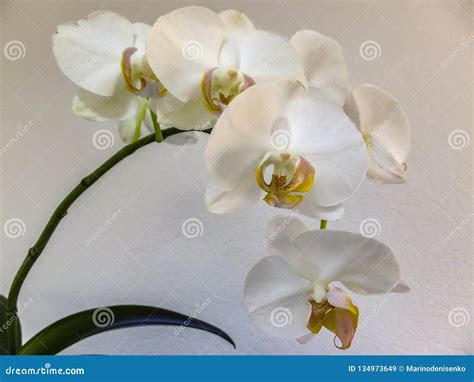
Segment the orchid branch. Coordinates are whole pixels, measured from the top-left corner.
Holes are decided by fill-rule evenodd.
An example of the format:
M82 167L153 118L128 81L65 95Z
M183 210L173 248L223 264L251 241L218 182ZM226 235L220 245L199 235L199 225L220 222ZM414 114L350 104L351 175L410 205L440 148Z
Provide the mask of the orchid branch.
M10 354L15 354L19 343L21 343L21 336L17 316L17 303L20 291L25 279L35 263L43 251L58 225L67 214L69 207L92 185L113 167L124 159L132 154L139 149L153 142L158 141L157 137L160 136L159 142L173 135L188 131L184 131L173 127L162 130L160 130L158 124L155 132L125 146L107 160L88 176L84 177L76 187L66 196L53 213L35 244L29 250L27 255L16 274L9 291L6 313L12 323L8 330L7 336L9 346L14 347L10 349ZM208 133L213 129L201 130Z

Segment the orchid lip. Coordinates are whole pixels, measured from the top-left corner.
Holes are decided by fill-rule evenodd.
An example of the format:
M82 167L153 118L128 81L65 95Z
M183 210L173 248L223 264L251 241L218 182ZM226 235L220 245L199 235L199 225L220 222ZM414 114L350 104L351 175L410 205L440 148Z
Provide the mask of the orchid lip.
M249 76L241 72L234 68L227 68L215 67L204 72L201 81L201 92L205 102L205 106L213 113L220 114L230 103L236 96L251 86L255 84L255 81Z
M293 155L287 151L279 151L267 154L257 168L256 173L256 177L257 183L261 189L267 193L263 200L269 205L274 207L291 209L295 207L303 201L304 196L296 193L302 193L310 191L313 187L316 171L308 161L302 157ZM273 166L273 171L270 183L265 180L265 171L269 166Z

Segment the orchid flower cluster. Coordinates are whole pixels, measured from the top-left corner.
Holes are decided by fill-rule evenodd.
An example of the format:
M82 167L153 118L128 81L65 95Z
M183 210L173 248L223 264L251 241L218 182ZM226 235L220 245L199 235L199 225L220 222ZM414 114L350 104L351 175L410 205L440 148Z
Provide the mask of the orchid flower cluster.
M205 160L211 180L205 197L208 210L217 214L237 212L259 204L290 211L290 215L274 217L269 224L269 232L278 232L269 243L270 256L259 261L248 274L244 290L244 305L257 326L276 336L307 342L324 327L335 334L335 345L345 350L350 346L357 328L359 311L352 301L350 293L366 295L408 291L408 286L401 281L400 268L391 249L376 240L352 233L324 229L326 221L342 219L344 208L366 177L383 183L404 183L408 177L406 161L410 144L410 130L406 116L396 99L377 86L365 84L352 88L342 50L336 41L313 30L299 30L288 40L274 33L258 29L246 15L233 9L218 13L203 7L191 6L178 9L159 17L153 26L131 22L114 12L102 11L91 14L87 20L60 25L53 39L53 51L61 71L80 88L73 102L73 111L80 117L94 121L117 121L121 138L126 144L135 141L147 130L154 132L162 127L174 127L181 130L212 129L205 152ZM297 219L296 214L323 221L320 229L312 230ZM283 325L275 319L280 309L290 316Z

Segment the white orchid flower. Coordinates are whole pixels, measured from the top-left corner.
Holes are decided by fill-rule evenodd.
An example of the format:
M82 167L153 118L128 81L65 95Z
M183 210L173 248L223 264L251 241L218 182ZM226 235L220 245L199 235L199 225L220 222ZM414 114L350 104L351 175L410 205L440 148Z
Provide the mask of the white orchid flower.
M302 76L302 67L300 58L292 46L284 38L272 33L255 29L251 21L243 13L233 10L228 10L218 14L207 8L196 6L191 6L178 9L158 18L149 35L147 43L147 59L151 67L166 88L175 98L168 98L168 105L158 107L157 113L161 121L186 129L196 128L201 125L212 126L224 108L239 94L254 84L263 81L277 82L287 80L294 80Z
M388 183L400 183L405 182L407 178L405 162L410 148L410 130L407 118L398 101L383 90L374 85L362 84L351 91L349 77L341 47L335 40L311 30L303 30L296 33L291 39L291 43L299 53L304 63L304 69L310 92L331 99L340 104L363 135L369 154L369 166L367 176L371 179Z
M147 113L147 98L154 98L164 94L164 89L147 64L145 54L145 40L152 26L141 23L132 23L122 16L108 11L99 11L89 15L87 20L79 20L77 24L67 23L59 25L53 39L53 51L58 64L63 73L80 88L73 102L73 111L80 117L95 121L118 121L120 134L124 141L129 142L140 133L142 118L146 121L149 128L153 131L151 120Z
M373 239L369 239L357 234L339 231L323 230L312 231L300 221L291 217L276 216L269 224L269 248L272 255L261 260L253 267L246 278L244 292L244 304L251 318L261 329L274 336L297 339L301 343L306 343L324 327L335 334L334 342L337 347L345 349L350 346L357 329L359 311L352 301L349 291L362 295L368 295L407 291L408 287L400 281L400 269L393 253L387 246Z
M292 96L281 93L277 88L267 84L256 84L236 98L225 110L211 133L206 150L206 162L212 181L207 191L206 200L208 209L215 213L234 212L263 200L267 205L295 210L299 213L321 219L330 220L340 219L343 212L343 203L352 196L365 177L368 161L362 136L339 105L331 101L314 98L305 91L295 91Z

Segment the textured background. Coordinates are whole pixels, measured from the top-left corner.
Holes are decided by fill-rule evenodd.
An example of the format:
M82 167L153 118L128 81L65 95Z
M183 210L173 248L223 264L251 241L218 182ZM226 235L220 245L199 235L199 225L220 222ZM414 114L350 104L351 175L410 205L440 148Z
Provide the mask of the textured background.
M469 1L254 1L198 2L219 11L230 8L243 9L258 26L289 36L301 28L312 28L340 41L355 85L364 81L381 86L400 100L411 123L414 141L408 162L409 182L403 185L379 185L366 181L348 207L345 220L329 226L358 232L363 219L376 219L380 226L378 239L390 245L397 253L405 278L412 288L410 294L353 298L361 310L360 329L348 354L472 354L473 277L472 130L472 84L473 4ZM242 286L248 270L264 255L263 234L266 218L274 212L264 206L233 216L214 216L207 212L202 199L207 179L202 155L206 136L190 147L167 143L145 147L108 174L73 206L26 281L19 303L26 339L60 316L91 307L127 303L139 303L156 305L192 314L197 304L211 300L198 317L226 329L239 345L236 352L215 336L187 329L177 336L172 328L145 328L117 331L86 340L72 348L67 353L236 354L338 354L327 332L308 345L267 337L250 322L242 305ZM9 56L5 50L0 58L1 122L2 145L1 156L1 292L5 294L18 266L54 208L68 190L121 146L114 124L97 124L76 118L70 107L76 88L57 68L51 49L51 36L59 23L86 17L90 12L100 9L114 10L134 21L153 23L158 16L191 1L27 1L1 0L1 48L13 40L21 42L19 57ZM97 129L107 129L116 136L108 149L97 150L91 140ZM202 221L201 236L186 239L181 226L189 217ZM24 223L18 237L9 232L7 222L14 217ZM88 246L85 242L112 216L114 221ZM360 54L368 40L375 48L375 56Z

